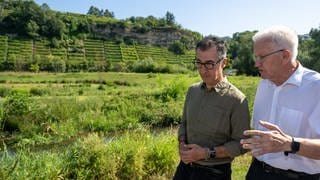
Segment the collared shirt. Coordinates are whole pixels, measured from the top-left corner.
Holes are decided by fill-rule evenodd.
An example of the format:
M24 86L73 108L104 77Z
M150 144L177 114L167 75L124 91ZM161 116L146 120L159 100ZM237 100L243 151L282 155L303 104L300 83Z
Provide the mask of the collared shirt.
M277 86L268 80L261 80L258 86L254 104L253 125L255 129L266 130L259 125L258 121L261 120L267 121L277 125L287 134L291 136L296 137L316 139L320 139L320 74L314 71L308 69L299 64L299 66L286 82L279 86ZM291 170L303 172L311 174L320 173L320 160L315 160L294 154L289 154L289 156L285 156L283 152L271 153L256 157L260 160L272 166L286 170L291 169Z
M233 158L217 158L206 161L205 160L197 161L196 163L204 165L213 165L226 163L230 163L234 157L245 152L241 147L240 141L243 137L243 131L249 129L250 123L250 119L247 101L244 95L225 78L210 90L207 89L204 83L198 83L191 86L188 91L185 102L181 125L179 129L179 137L182 136L186 137L188 144L197 144L203 147L213 148L215 146L224 145Z

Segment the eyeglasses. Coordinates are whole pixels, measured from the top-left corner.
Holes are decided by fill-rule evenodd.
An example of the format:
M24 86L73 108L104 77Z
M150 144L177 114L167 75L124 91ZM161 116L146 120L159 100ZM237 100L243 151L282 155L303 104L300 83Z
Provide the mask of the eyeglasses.
M201 62L196 58L193 62L193 64L194 64L196 68L200 69L202 65L208 70L210 70L214 68L214 66L223 60L223 58L222 58L217 61L210 60L203 63Z
M269 53L265 55L259 56L254 56L254 61L257 62L263 62L263 59L276 53L283 51L285 51L285 49L279 49L281 50L277 50Z

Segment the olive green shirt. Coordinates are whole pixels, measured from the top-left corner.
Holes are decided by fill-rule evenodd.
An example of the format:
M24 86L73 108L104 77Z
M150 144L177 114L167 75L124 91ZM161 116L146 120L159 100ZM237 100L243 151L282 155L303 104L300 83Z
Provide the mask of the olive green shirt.
M240 144L240 139L244 138L243 131L249 129L250 125L250 118L247 100L243 93L224 78L223 80L210 90L207 89L205 84L201 82L193 85L189 88L186 98L183 111L182 122L178 132L179 137L184 136L187 144L197 144L203 147L212 148L216 146L224 145L231 156L231 158L217 158L197 161L196 163L204 165L212 165L230 163L235 156L245 153Z

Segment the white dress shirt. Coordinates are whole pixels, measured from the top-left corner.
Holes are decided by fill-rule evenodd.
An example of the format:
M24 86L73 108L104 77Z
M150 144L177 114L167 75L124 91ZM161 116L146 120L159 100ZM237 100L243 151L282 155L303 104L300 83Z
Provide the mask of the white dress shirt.
M316 139L320 139L320 74L316 72L306 68L305 69L300 63L299 66L286 82L279 86L277 86L269 80L263 79L260 82L257 89L254 105L253 118L253 125L255 129L267 130L258 124L259 120L263 120L277 125L287 134L291 136L296 137ZM320 160L314 160L298 155L289 153L289 156L285 156L283 152L271 153L255 157L258 159L272 166L286 170L290 169L296 171L312 174L320 173Z

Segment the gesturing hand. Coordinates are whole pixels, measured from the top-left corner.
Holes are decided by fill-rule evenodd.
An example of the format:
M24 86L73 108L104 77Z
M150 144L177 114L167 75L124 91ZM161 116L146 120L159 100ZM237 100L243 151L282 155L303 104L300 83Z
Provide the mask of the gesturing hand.
M244 149L248 149L251 150L251 155L256 156L262 155L268 153L278 152L285 151L289 151L291 148L291 144L292 138L288 135L283 132L282 131L278 126L264 121L259 121L259 124L268 129L269 131L252 130L248 130L244 131L244 135L252 137L247 139L242 139L240 142L242 145Z

